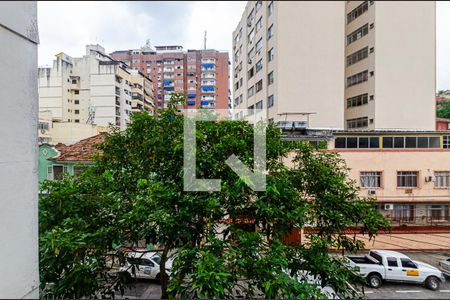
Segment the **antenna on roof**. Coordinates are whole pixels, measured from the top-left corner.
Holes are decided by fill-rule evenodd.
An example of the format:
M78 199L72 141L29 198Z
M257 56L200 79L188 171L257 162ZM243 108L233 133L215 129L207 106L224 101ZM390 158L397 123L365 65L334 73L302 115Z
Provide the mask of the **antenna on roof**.
M207 32L205 29L204 34L204 50L206 50L206 46L207 36Z

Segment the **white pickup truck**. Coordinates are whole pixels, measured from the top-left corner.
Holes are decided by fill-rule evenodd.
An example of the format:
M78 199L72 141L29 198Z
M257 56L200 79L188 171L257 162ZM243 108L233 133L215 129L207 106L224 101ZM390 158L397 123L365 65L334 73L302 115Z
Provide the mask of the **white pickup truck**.
M423 284L428 288L432 290L438 290L441 282L446 282L442 272L436 268L423 262L413 261L407 256L401 253L395 251L379 250L371 250L368 255L362 256L348 256L350 266L357 267L360 273L366 277L368 285L373 288L377 288L381 286L383 281L410 282Z

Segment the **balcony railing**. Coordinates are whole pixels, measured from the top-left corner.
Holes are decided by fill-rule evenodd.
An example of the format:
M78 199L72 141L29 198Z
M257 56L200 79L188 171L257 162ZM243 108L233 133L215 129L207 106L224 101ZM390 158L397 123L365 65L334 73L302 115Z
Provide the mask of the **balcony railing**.
M440 217L430 217L426 216L414 217L388 217L388 219L390 219L393 226L409 225L420 226L418 225L435 226L450 226L450 216L446 216L444 215Z

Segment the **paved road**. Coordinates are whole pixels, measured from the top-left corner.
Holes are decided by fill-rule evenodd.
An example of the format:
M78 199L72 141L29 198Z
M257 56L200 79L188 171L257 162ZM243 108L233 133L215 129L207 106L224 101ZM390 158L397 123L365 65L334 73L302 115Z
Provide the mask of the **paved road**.
M383 286L378 289L365 288L365 292L367 299L450 299L450 278L446 277L446 282L442 284L439 291L431 291L422 286L417 284L401 283L383 283ZM447 253L410 253L402 252L411 257L411 259L421 261L437 267L438 261L445 258L448 258Z
M450 299L450 278L446 277L447 281L443 284L442 283L439 291L431 291L420 285L404 283L390 283L386 282L378 289L365 288L365 294L368 299ZM130 287L132 288L126 290L124 297L126 299L159 299L161 294L160 291L160 286L157 282L146 280L138 280ZM403 252L414 260L421 261L436 266L439 260L450 257L450 253L409 253Z

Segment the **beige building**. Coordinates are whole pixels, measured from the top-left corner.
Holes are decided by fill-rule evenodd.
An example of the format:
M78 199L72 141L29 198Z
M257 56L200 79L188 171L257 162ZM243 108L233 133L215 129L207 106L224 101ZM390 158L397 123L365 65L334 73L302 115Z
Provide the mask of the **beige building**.
M130 116L133 111L144 110L147 106L147 111L153 115L154 110L149 108L154 106L154 99L152 90L148 85L149 78L138 72L133 72L123 63L115 60L108 56L100 45L87 45L86 50L86 55L80 58L73 58L64 53L58 53L52 67L39 67L39 107L40 111L48 110L52 112L54 122L89 124L105 127L112 125L116 126L123 130L130 121ZM143 105L144 99L144 88L146 88L146 106ZM132 101L139 98L139 101Z
M261 117L278 121L292 120L309 122L309 127L321 128L370 129L407 129L434 130L435 56L435 2L355 1L340 1L336 2L318 1L293 2L273 1L248 1L241 20L233 33L233 98L234 118L247 117L238 109L250 109L249 115L262 108Z
M445 131L394 131L390 130L372 131L334 131L322 132L312 130L305 135L299 135L287 134L284 138L316 142L321 140L327 142L327 151L336 152L344 159L350 170L349 177L356 182L361 196L376 198L379 210L393 221L393 225L425 225L429 226L442 225L450 225L450 134Z

